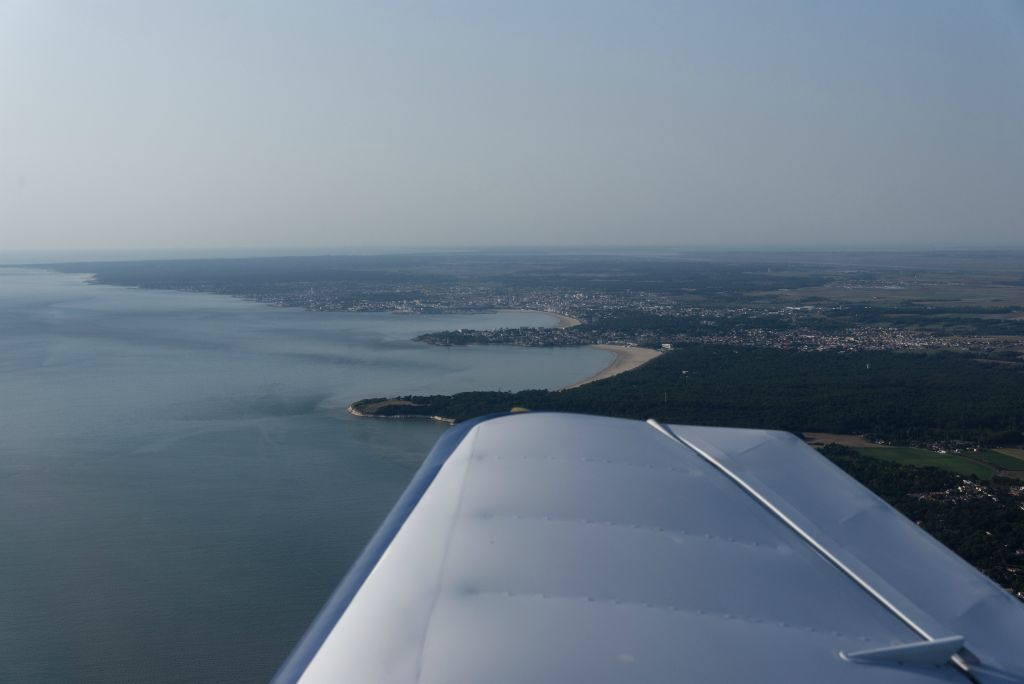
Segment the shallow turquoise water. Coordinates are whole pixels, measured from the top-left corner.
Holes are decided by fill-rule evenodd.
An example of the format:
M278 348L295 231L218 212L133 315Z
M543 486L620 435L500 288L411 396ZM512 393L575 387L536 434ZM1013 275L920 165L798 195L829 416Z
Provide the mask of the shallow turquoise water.
M225 297L86 285L81 277L26 270L0 270L0 682L257 682L269 679L392 504L444 427L430 422L359 420L346 414L343 407L358 397L495 388L559 387L591 375L609 363L609 353L591 349L437 348L409 341L427 330L552 324L545 314L507 313L472 316L412 316L316 313L275 308Z

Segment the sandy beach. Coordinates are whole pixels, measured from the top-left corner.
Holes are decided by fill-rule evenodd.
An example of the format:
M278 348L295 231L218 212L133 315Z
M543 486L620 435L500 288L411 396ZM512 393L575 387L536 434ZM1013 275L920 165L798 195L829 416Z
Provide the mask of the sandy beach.
M615 352L615 358L609 366L597 373L581 381L568 386L562 389L569 389L614 376L627 371L635 369L660 355L659 351L647 348L616 345L602 344L598 345L589 345L593 348Z
M558 321L557 328L568 328L580 325L583 322L578 319L555 312L551 311L539 311L539 312L551 315L557 317ZM538 313L539 310L515 309L499 309L498 312L525 313Z
M546 313L556 316L558 319L558 328L569 328L581 325L582 321L573 317L567 316L556 312L546 311Z

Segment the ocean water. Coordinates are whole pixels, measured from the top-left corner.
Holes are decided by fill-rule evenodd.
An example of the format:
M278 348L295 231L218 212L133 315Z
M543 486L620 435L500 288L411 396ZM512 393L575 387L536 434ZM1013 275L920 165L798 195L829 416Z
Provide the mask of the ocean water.
M392 505L444 426L427 421L382 421L349 417L344 406L364 396L563 386L593 374L610 362L610 353L592 349L438 348L409 341L428 330L554 324L546 314L508 313L462 316L320 313L276 308L226 297L90 285L81 276L0 267L0 682L262 682L272 675Z

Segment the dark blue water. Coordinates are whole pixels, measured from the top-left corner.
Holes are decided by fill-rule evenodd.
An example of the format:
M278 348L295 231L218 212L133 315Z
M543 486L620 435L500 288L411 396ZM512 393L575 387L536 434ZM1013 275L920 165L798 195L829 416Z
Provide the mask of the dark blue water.
M0 682L261 682L271 676L378 524L444 427L427 421L379 421L349 417L343 408L356 398L404 393L443 393L468 389L560 387L593 374L609 362L609 353L590 349L438 348L409 341L417 334L436 329L552 324L545 314L508 313L474 316L414 316L316 313L274 308L224 297L88 285L78 276L0 268Z

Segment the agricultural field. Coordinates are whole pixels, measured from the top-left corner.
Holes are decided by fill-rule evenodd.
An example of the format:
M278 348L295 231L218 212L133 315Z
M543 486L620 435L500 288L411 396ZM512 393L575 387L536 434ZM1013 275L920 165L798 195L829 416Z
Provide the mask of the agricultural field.
M921 467L934 467L961 475L968 476L975 475L982 479L989 480L1003 468L990 465L988 459L978 457L984 454L992 454L1006 458L1010 457L992 452L980 452L970 454L970 458L963 454L942 454L925 449L906 447L873 447L855 449L860 455L905 465Z
M995 450L1002 454L1013 457L1020 460L1020 469L1024 469L1024 449L1014 448L1000 448Z
M853 448L874 448L878 446L861 435L856 435L816 432L804 432L803 435L805 440L812 446L818 447L833 443Z
M970 458L983 461L1002 471L1016 472L1018 476L1024 477L1024 459L1005 452L1008 450L991 450L968 454Z

